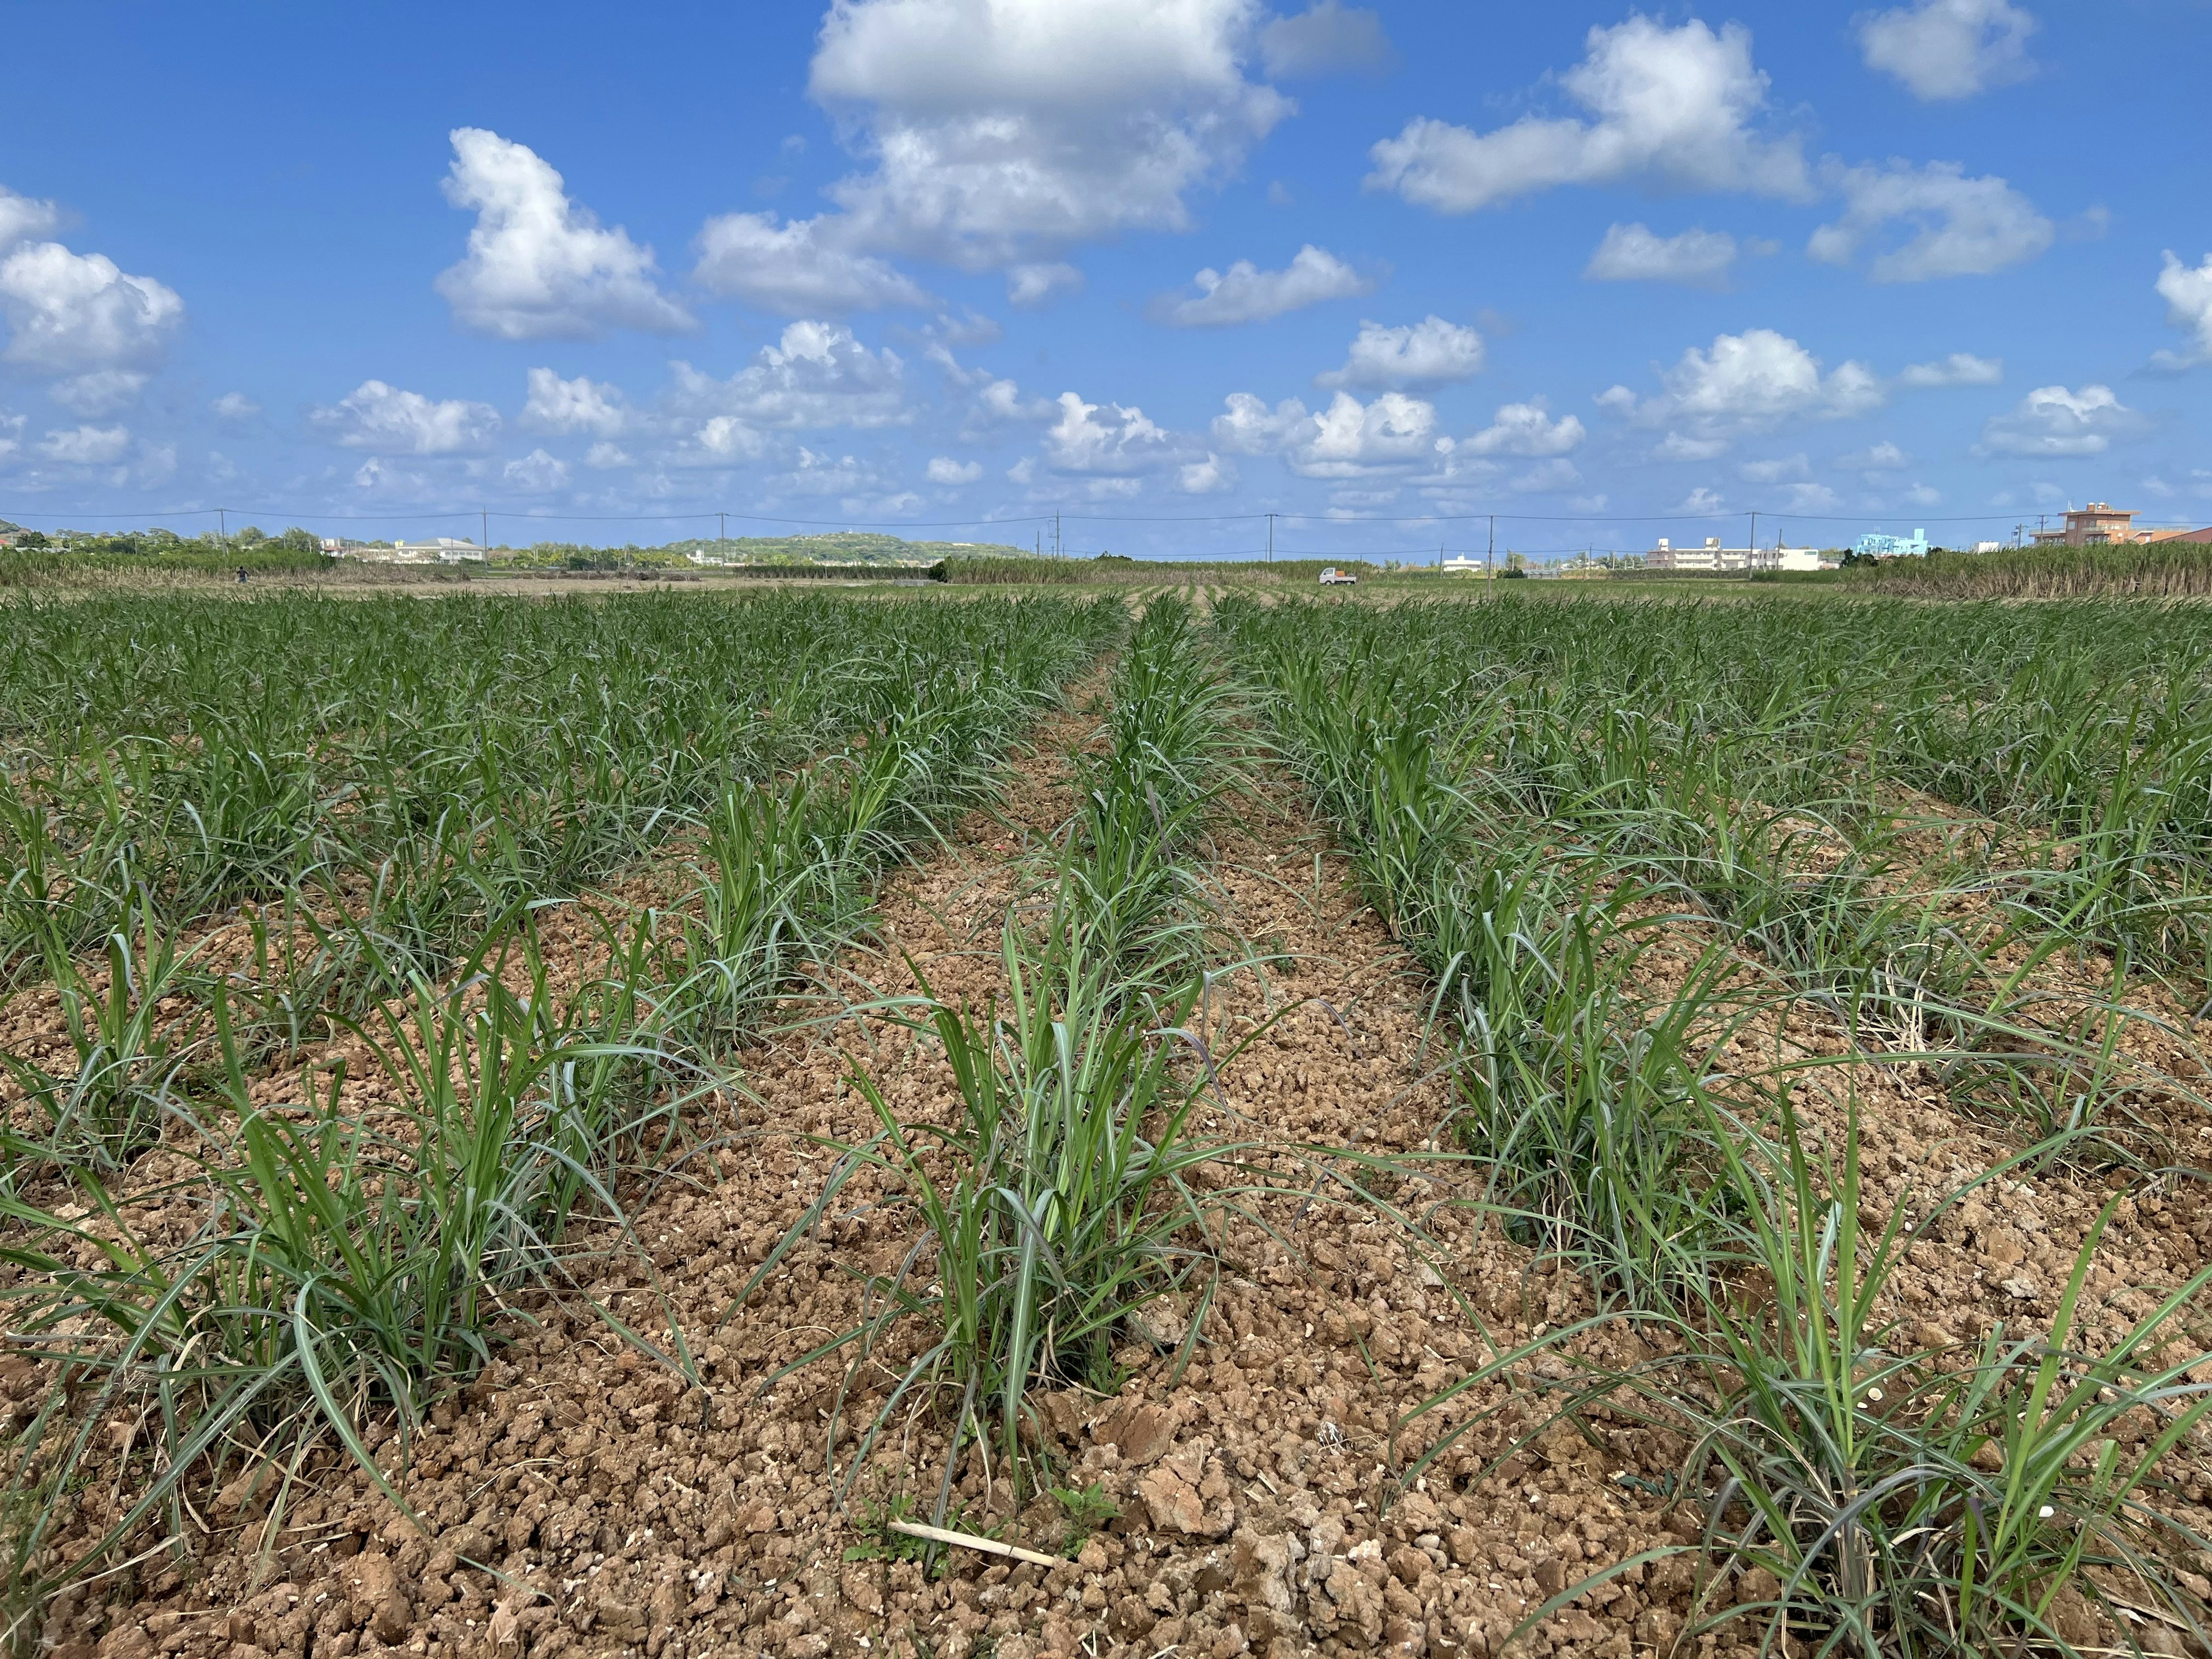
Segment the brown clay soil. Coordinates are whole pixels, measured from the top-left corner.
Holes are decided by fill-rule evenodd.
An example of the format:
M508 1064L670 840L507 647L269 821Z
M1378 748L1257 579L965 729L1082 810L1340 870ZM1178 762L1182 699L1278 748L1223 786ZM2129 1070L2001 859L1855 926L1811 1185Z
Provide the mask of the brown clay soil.
M949 1121L952 1097L943 1060L882 1011L787 1029L745 1060L733 1122L631 1212L668 1310L634 1262L584 1289L644 1331L673 1314L705 1384L695 1389L618 1341L581 1303L544 1306L473 1385L439 1407L397 1480L428 1530L419 1529L341 1456L326 1454L280 1505L249 1477L199 1498L195 1555L70 1590L51 1609L45 1639L68 1659L520 1656L755 1654L1092 1659L1342 1652L1488 1656L1549 1595L1613 1561L1697 1535L1660 1496L1682 1445L1600 1411L1587 1436L1550 1420L1565 1362L1547 1358L1462 1398L1393 1443L1404 1413L1487 1359L1588 1309L1587 1291L1485 1224L1465 1165L1424 1160L1453 1097L1413 969L1290 792L1270 781L1220 836L1209 878L1224 928L1271 966L1230 974L1208 1004L1207 1043L1224 1061L1204 1130L1243 1144L1244 1210L1223 1242L1231 1269L1179 1376L1171 1310L1158 1345L1124 1347L1127 1381L1110 1397L1064 1387L1041 1402L1066 1488L1097 1487L1105 1523L1087 1538L1051 1496L1015 1508L1003 1473L971 1449L957 1470L950 1519L1066 1559L1048 1569L952 1548L936 1573L885 1540L878 1522L901 1499L927 1509L945 1449L940 1413L902 1413L841 1507L836 1475L855 1449L849 1425L829 1443L842 1364L821 1360L763 1394L763 1380L860 1316L860 1273L892 1267L915 1231L866 1181L741 1308L732 1298L818 1192L843 1142L874 1127L848 1078L863 1069L902 1117ZM1004 801L889 887L878 943L841 963L845 983L892 999L917 990L909 961L947 1001L999 992L999 930L1036 870L1024 856L1073 811L1062 758L1096 720L1079 708L1059 718L1011 771ZM2107 1184L2063 1168L1991 1187L1916 1249L1899 1293L1928 1340L1970 1343L1997 1320L2043 1317ZM1957 1186L2018 1150L1994 1125L1962 1117L1934 1074L1861 1060L1804 1074L1808 1115L1837 1143L1855 1106L1875 1204ZM2212 1208L2171 1180L2143 1185L2119 1211L2092 1281L2093 1322L2107 1331L2212 1255ZM1536 1628L1522 1650L1624 1656L1662 1649L1682 1620L1693 1569L1680 1555L1627 1571ZM1747 1078L1845 1045L1805 1015L1745 1021L1728 1058ZM1411 1227L1351 1196L1345 1148L1404 1160L1383 1190ZM872 1417L905 1353L894 1346L858 1374L842 1423ZM1401 1492L1393 1465L1476 1413L1492 1413ZM2182 1495L2201 1504L2211 1483L2193 1446L2176 1458ZM12 1358L0 1380L20 1412L34 1401L37 1370ZM96 1481L79 1499L88 1525L117 1511ZM1705 941L1685 923L1672 962L1684 973ZM1600 1358L1634 1358L1626 1335L1599 1339ZM1644 966L1663 992L1669 956L1655 950Z

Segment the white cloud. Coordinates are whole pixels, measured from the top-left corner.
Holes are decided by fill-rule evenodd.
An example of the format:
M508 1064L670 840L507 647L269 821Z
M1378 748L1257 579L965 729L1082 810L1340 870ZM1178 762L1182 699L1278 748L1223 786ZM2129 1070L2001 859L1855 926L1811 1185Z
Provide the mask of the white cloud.
M144 371L106 368L53 382L46 390L50 398L71 412L86 417L97 417L134 404L151 377Z
M68 430L51 430L37 447L39 453L52 460L72 465L108 465L121 461L129 450L131 434L125 426L100 428L87 424Z
M1941 492L1923 483L1915 483L1908 488L1905 493L1907 500L1915 506L1927 507L1940 505L1943 499Z
M1580 419L1570 414L1555 421L1549 419L1543 402L1540 399L1500 406L1489 427L1468 439L1461 447L1476 455L1508 454L1533 458L1562 456L1580 446L1587 434Z
M775 213L731 213L708 221L696 240L697 261L693 277L712 292L737 297L761 308L791 315L847 313L903 307L921 307L934 303L926 292L886 261L838 244L850 240L854 227L833 215L780 224Z
M1035 308L1063 294L1080 293L1085 286L1084 274L1075 266L1061 262L1018 264L1008 270L1006 283L1008 303L1020 308Z
M417 392L404 391L372 378L334 405L312 410L309 422L333 434L340 444L386 454L441 455L481 452L502 424L497 410L488 404L459 399L434 401Z
M1449 322L1432 313L1419 324L1390 327L1364 319L1343 367L1316 376L1316 383L1324 386L1402 389L1439 386L1471 378L1484 366L1484 342L1476 329Z
M1353 477L1430 460L1451 448L1451 439L1438 437L1436 410L1431 403L1395 392L1384 392L1364 405L1347 392L1337 392L1328 407L1296 423L1286 436L1285 456L1293 471L1304 477L1326 478Z
M1341 6L1337 0L1317 0L1303 13L1273 20L1259 32L1262 61L1268 76L1278 78L1296 78L1384 70L1395 61L1395 55L1376 11Z
M2189 268L2170 250L2164 253L2162 268L2155 284L2157 293L2168 302L2168 322L2195 335L2194 349L2185 356L2161 352L2161 359L2177 367L2212 358L2212 253L2208 253L2199 266Z
M559 433L587 431L610 439L623 429L630 416L626 402L620 390L610 384L596 383L585 375L564 381L550 368L532 368L528 371L526 399L521 415L522 424L537 429Z
M901 358L888 348L873 352L858 342L848 327L818 320L799 320L786 325L777 344L762 349L750 367L720 382L681 362L672 365L675 379L670 405L681 416L694 417L728 416L758 428L873 428L903 423L910 419Z
M1244 76L1261 13L1256 0L835 0L821 28L809 92L842 122L870 167L834 185L830 193L850 217L853 246L924 254L975 270L1008 264L1129 229L1183 229L1190 223L1186 194L1227 176L1291 107L1281 94Z
M2008 415L1992 417L1984 426L1982 447L1990 452L2025 456L2075 457L2104 453L2115 438L2126 439L2142 431L2144 423L2139 414L2122 404L2108 386L2090 383L2075 392L2057 385L2035 388Z
M402 496L418 494L428 487L429 481L426 475L394 468L380 457L371 456L356 471L352 477L355 487L367 490L377 490L387 495Z
M1641 222L1611 225L1583 273L1587 279L1601 281L1657 281L1717 287L1723 283L1739 252L1736 240L1730 234L1692 228L1668 239L1658 236Z
M1844 217L1816 228L1807 245L1809 256L1837 265L1850 264L1868 239L1890 222L1903 220L1917 229L1911 240L1874 258L1869 274L1879 282L1915 282L1949 276L1985 275L2039 256L2051 245L2055 227L2004 179L1996 176L1966 177L1959 163L1936 161L1918 167L1894 160L1885 168L1863 167L1844 169L1832 176L1847 200Z
M584 465L597 470L611 470L631 465L633 457L612 441L600 441L591 446L584 458Z
M1767 76L1753 66L1750 34L1736 24L1716 33L1696 19L1674 29L1636 15L1620 25L1589 30L1586 58L1560 78L1565 91L1595 118L1589 121L1530 116L1486 135L1425 117L1411 121L1397 137L1374 144L1370 187L1391 189L1413 204L1449 213L1467 212L1553 186L1640 179L1677 187L1802 198L1809 192L1804 161L1794 136L1767 141L1749 127L1766 102Z
M1686 514L1698 515L1710 515L1721 510L1724 505L1724 499L1709 488L1700 487L1692 490L1682 503L1680 510Z
M1662 447L1663 459L1710 459L1726 439L1747 432L1766 429L1790 418L1832 418L1863 413L1885 401L1881 381L1865 364L1851 360L1823 375L1820 361L1794 339L1768 329L1751 329L1740 335L1717 335L1709 350L1692 348L1662 376L1664 391L1641 401L1617 386L1599 398L1600 404L1629 413L1642 424L1674 428L1673 453Z
M2026 40L2039 25L2032 15L2004 0L1923 0L1919 5L1860 15L1855 19L1867 65L1896 76L1919 99L1929 101L1961 98L2027 76L2034 68L2026 56Z
M244 394L237 392L230 392L217 398L210 404L210 410L222 419L236 421L248 419L260 413L260 406Z
M570 477L568 465L538 447L526 457L507 462L502 471L502 478L508 488L522 493L547 494L565 488Z
M1158 427L1134 406L1091 404L1071 391L1059 397L1060 417L1043 434L1042 453L1047 464L1054 471L1123 476L1152 472L1189 460L1194 447L1188 439Z
M1722 437L1697 438L1680 432L1669 432L1651 450L1651 459L1664 461L1710 461L1726 453L1730 441Z
M4 253L19 242L51 235L58 227L61 217L54 202L27 198L0 185L0 253Z
M465 327L500 338L595 337L614 326L668 333L694 327L690 313L659 290L653 250L633 242L621 228L603 228L593 213L566 195L562 175L527 147L479 128L459 127L450 133L455 155L441 189L453 206L477 213L465 258L439 275L435 285Z
M1857 471L1874 471L1902 470L1911 465L1911 458L1893 441L1882 441L1865 450L1838 458L1836 465L1839 469Z
M1747 482L1768 484L1806 478L1809 472L1809 462L1807 453L1800 453L1794 455L1742 464L1737 469L1738 476Z
M1272 408L1252 393L1231 393L1225 400L1226 410L1212 423L1212 439L1219 449L1250 455L1280 454L1299 476L1317 478L1352 478L1404 468L1451 454L1455 441L1438 433L1436 410L1429 402L1389 390L1365 404L1347 392L1338 391L1328 408L1310 413L1298 399L1286 399Z
M1814 482L1797 482L1787 485L1780 507L1784 511L1798 514L1814 514L1825 512L1840 505L1840 498L1826 485Z
M963 463L949 457L938 456L931 458L927 465L927 477L930 482L941 485L957 486L972 483L981 478L983 469L980 463L971 461Z
M1213 441L1223 448L1250 456L1275 453L1284 447L1292 428L1309 417L1304 404L1297 399L1286 399L1271 410L1263 400L1248 392L1231 393L1225 400L1227 412L1214 418L1211 428Z
M103 254L79 255L57 242L22 242L0 261L0 310L8 319L12 335L2 358L37 373L66 375L155 365L183 319L185 308L179 295L155 279L126 274Z
M1909 365L1899 374L1899 383L1912 387L1935 387L1992 385L2001 383L2004 369L2002 360L1984 358L1966 352L1954 352L1941 359L1924 363Z
M1249 260L1238 260L1224 274L1209 268L1200 270L1193 280L1200 294L1190 297L1163 296L1154 306L1155 319L1176 326L1232 326L1263 321L1316 303L1370 293L1376 284L1325 249L1307 243L1283 270L1261 270Z
M1237 481L1237 475L1233 463L1209 451L1202 460L1187 464L1179 468L1178 484L1183 493L1194 495L1224 492L1234 488Z
M678 458L715 465L757 458L766 451L766 438L760 431L733 415L714 416L702 422L690 437L690 448Z

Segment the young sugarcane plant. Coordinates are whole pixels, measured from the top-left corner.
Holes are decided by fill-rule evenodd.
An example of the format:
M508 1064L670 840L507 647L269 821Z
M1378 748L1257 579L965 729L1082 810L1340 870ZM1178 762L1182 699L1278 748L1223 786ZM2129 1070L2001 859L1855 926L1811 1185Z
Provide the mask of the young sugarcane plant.
M763 1388L828 1355L850 1352L840 1405L874 1357L913 1328L919 1350L860 1437L843 1479L848 1487L902 1401L921 1390L957 1400L937 1513L941 1517L957 1455L970 1443L995 1444L1011 1472L1018 1470L1025 1395L1041 1382L1100 1377L1115 1344L1136 1334L1135 1316L1161 1297L1186 1293L1210 1301L1217 1259L1211 1235L1222 1199L1194 1177L1203 1166L1234 1157L1238 1148L1195 1136L1190 1121L1206 1071L1175 1064L1178 1050L1197 1042L1186 1024L1200 992L1195 982L1143 1015L1120 993L1112 963L1076 927L1034 946L1010 920L1000 948L1009 999L1004 1011L932 1000L926 1018L909 1024L939 1043L953 1074L960 1114L951 1126L901 1120L872 1078L856 1073L852 1080L881 1127L866 1143L824 1142L841 1159L821 1195L764 1261L738 1297L733 1312L823 1219L840 1190L865 1171L890 1188L886 1207L913 1213L922 1231L894 1272L868 1275L863 1319L779 1370Z

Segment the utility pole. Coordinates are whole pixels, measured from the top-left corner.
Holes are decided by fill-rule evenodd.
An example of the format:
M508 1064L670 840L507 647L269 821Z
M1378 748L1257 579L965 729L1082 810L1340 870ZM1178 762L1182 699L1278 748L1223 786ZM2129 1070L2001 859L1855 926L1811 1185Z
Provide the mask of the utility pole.
M1747 552L1746 568L1747 574L1752 569L1757 550L1756 525L1757 514L1754 511L1750 514L1750 538Z
M718 513L719 529L718 535L718 555L726 567L727 558L726 511Z
M2023 544L2024 527L2024 523L2016 523L2015 529L2015 549L2019 548Z
M224 546L228 549L227 520L227 509L218 508L219 522L219 538Z
M488 520L488 510L480 508L480 524L482 537L481 545L488 556L489 547Z
M1064 556L1064 540L1061 525L1061 514L1057 509L1054 515L1055 541L1055 556Z
M1495 514L1489 515L1488 526L1488 541L1486 556L1486 592L1494 592Z
M1269 563L1273 562L1274 553L1274 529L1277 514L1273 512L1270 512L1267 514L1267 559Z

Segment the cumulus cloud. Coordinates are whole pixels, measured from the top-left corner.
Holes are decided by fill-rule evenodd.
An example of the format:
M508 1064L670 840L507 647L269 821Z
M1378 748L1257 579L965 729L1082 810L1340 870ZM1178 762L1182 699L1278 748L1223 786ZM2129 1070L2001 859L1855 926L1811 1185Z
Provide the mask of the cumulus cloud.
M927 477L933 483L949 486L961 486L975 483L981 478L983 470L980 463L971 461L964 463L948 457L939 456L931 458L927 465Z
M632 465L632 457L618 445L611 441L604 441L592 445L584 457L584 465L596 470L611 470Z
M1823 374L1820 360L1796 340L1769 329L1751 329L1740 335L1718 335L1709 349L1691 347L1662 377L1663 391L1640 400L1625 387L1614 387L1599 398L1601 404L1629 415L1642 424L1674 427L1681 446L1669 459L1709 459L1728 438L1773 427L1789 419L1841 417L1863 413L1882 404L1885 394L1880 380L1864 363L1851 360Z
M459 399L435 400L371 378L336 404L310 410L309 423L331 434L342 445L385 454L444 455L480 452L486 447L502 423L496 410L488 404Z
M1718 288L1723 283L1737 256L1738 246L1731 234L1692 228L1668 239L1658 236L1641 222L1611 225L1583 273L1587 279L1600 281L1658 281Z
M1893 441L1881 441L1865 450L1838 457L1836 465L1842 470L1869 472L1902 470L1911 465L1911 458Z
M975 270L1049 256L1049 251L1131 229L1185 229L1191 222L1186 196L1226 176L1291 108L1285 97L1244 75L1261 13L1255 0L835 0L821 28L809 92L843 124L868 166L832 186L830 194L849 218L853 246L925 255Z
M2034 67L2027 57L2026 42L2039 24L2033 15L2005 0L1923 0L1919 5L1861 14L1854 20L1867 65L1895 76L1923 101L1960 99L2027 76Z
M717 380L683 362L674 364L671 406L679 416L708 420L727 417L751 428L878 428L910 421L902 359L887 347L874 352L858 342L848 327L820 320L799 320L786 325L777 344L763 348L751 365L726 380ZM737 442L732 428L725 427L720 443Z
M1555 421L1549 418L1543 401L1539 399L1500 406L1489 427L1467 440L1461 447L1480 457L1501 453L1534 458L1563 456L1580 446L1587 434L1580 419L1570 414Z
M502 471L502 480L509 489L526 494L549 494L567 487L570 471L566 463L551 455L542 447L537 447L526 457L507 462Z
M1398 136L1373 145L1369 187L1394 191L1410 203L1449 213L1464 213L1557 185L1638 179L1679 187L1802 198L1810 193L1806 166L1796 137L1763 138L1751 125L1765 105L1768 77L1753 66L1750 33L1734 23L1717 33L1696 19L1673 29L1637 15L1618 26L1590 29L1585 59L1561 77L1562 87L1593 118L1528 117L1486 135L1436 119L1417 117Z
M1261 30L1259 38L1263 64L1269 76L1285 79L1382 70L1391 66L1395 57L1376 11L1340 5L1337 0L1317 0L1304 12L1273 20Z
M1966 177L1959 163L1935 161L1918 167L1893 159L1887 167L1858 167L1841 170L1832 176L1847 203L1843 218L1816 228L1807 245L1809 256L1832 264L1849 264L1869 239L1891 222L1903 221L1915 230L1909 240L1874 258L1869 274L1878 282L1915 282L1949 276L1985 275L2039 256L2052 244L2055 227L2027 199L1998 176Z
M210 410L221 419L234 421L247 420L261 412L260 406L241 392L230 392L217 398L210 404Z
M1223 448L1242 454L1263 455L1277 453L1284 447L1292 428L1307 418L1307 410L1300 399L1286 399L1271 409L1263 400L1251 393L1237 392L1227 396L1225 412L1215 417L1211 428L1213 441Z
M1358 477L1426 461L1450 450L1451 440L1438 436L1437 414L1432 404L1395 392L1383 392L1364 405L1346 392L1337 392L1328 407L1298 422L1288 435L1285 455L1293 471L1304 477L1333 478Z
M461 126L449 134L455 155L441 189L453 206L477 213L464 259L439 275L434 284L465 327L500 338L595 337L617 326L659 332L685 331L696 325L687 310L659 291L653 249L633 242L622 228L604 228L591 210L567 196L562 175L529 148L482 129Z
M126 274L103 254L81 255L54 241L21 242L0 259L0 312L6 315L11 337L0 358L37 374L83 375L106 370L148 368L155 364L185 316L184 302L175 292L153 278Z
M76 465L109 465L121 461L128 453L131 437L129 429L122 424L102 428L88 424L70 430L51 430L37 447L39 454L56 462Z
M528 371L528 392L520 418L526 426L556 433L590 432L607 439L622 431L630 415L624 395L613 385L592 381L586 375L564 380L550 368L533 368Z
M1469 379L1480 371L1484 362L1484 342L1476 329L1449 322L1432 313L1418 324L1392 327L1364 319L1343 367L1316 376L1316 383L1324 386L1407 389L1444 385Z
M1234 488L1238 479L1234 463L1209 451L1201 460L1183 465L1178 471L1178 484L1183 493L1194 495L1224 492Z
M151 376L142 370L106 369L61 380L48 386L48 397L70 412L88 417L96 417L135 404Z
M854 231L849 222L828 215L779 224L776 214L731 213L708 221L697 238L695 279L711 291L783 314L838 313L933 304L930 295L886 261L846 246Z
M0 252L4 252L21 241L49 236L59 227L60 216L55 203L25 197L0 185Z
M1809 461L1807 454L1801 453L1793 455L1745 463L1737 468L1738 476L1747 482L1770 484L1805 478L1809 476Z
M1436 409L1430 402L1388 390L1367 403L1340 390L1327 408L1310 413L1298 399L1286 399L1272 408L1251 393L1231 393L1212 427L1212 441L1220 449L1252 455L1279 454L1299 476L1316 478L1353 478L1405 468L1450 454L1455 441L1439 434Z
M1199 294L1185 297L1164 296L1153 306L1154 319L1175 326L1232 326L1267 320L1287 313L1327 301L1360 295L1372 291L1376 283L1326 250L1308 243L1282 270L1261 270L1250 260L1237 260L1224 274L1209 268L1200 270L1193 280Z
M1019 308L1036 308L1062 295L1079 293L1085 284L1082 271L1072 264L1061 262L1018 264L1009 269L1006 278L1007 302Z
M1992 417L1984 426L1981 447L1996 453L2039 457L2081 457L2104 453L2115 440L2136 436L2146 426L2141 416L2121 403L2108 386L2090 383L2075 391L2057 385L2033 389L2011 413Z
M1158 426L1136 407L1088 403L1071 391L1057 398L1060 416L1043 434L1042 453L1048 466L1058 472L1127 477L1152 472L1189 460L1195 447L1188 438Z
M2166 251L2155 287L2158 294L2167 301L2169 322L2194 336L2193 349L2186 354L2160 353L2160 362L2177 367L2212 359L2212 253L2208 253L2200 265L2193 268L2185 265L2172 251Z
M1916 387L1935 387L1993 385L2002 382L2003 372L2002 360L1980 357L1967 352L1954 352L1941 359L1907 366L1898 376L1903 385Z

